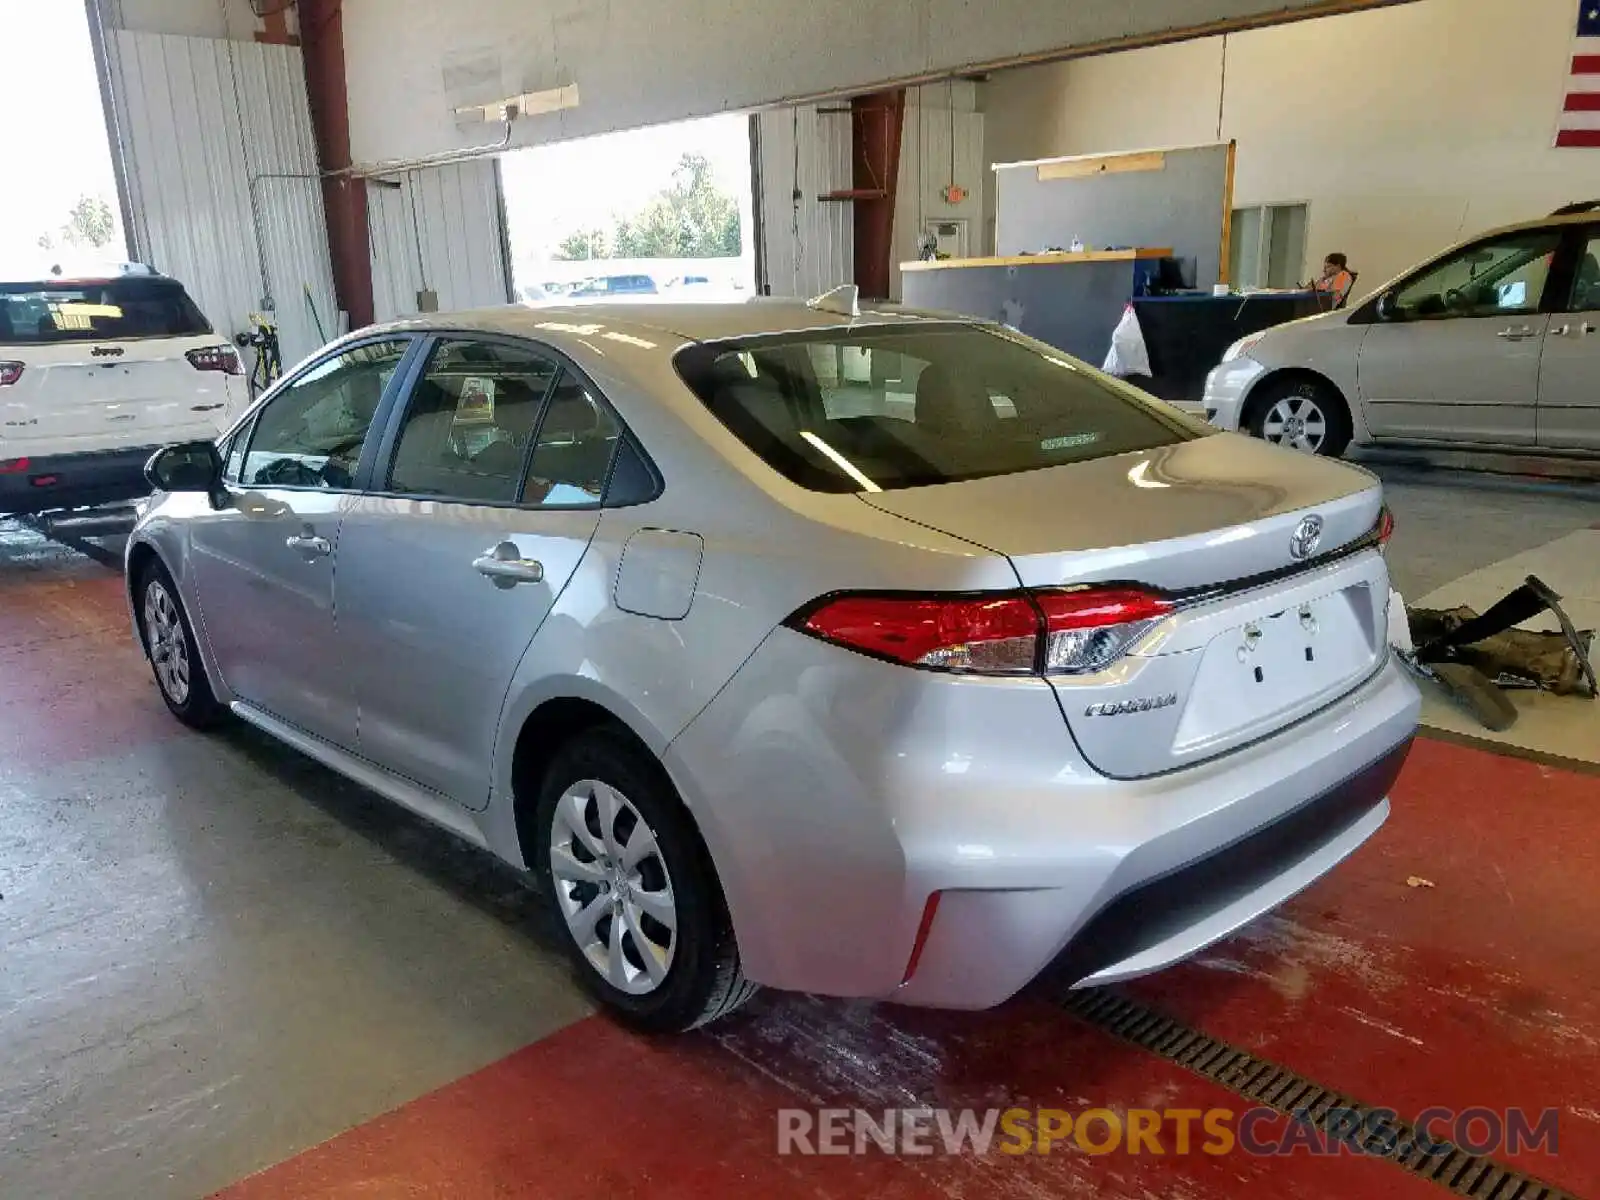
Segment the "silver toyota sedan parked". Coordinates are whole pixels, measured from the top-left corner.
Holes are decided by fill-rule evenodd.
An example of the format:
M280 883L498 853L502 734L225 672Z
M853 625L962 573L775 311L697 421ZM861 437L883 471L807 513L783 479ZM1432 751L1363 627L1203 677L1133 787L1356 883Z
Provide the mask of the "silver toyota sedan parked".
M577 972L600 1000L642 1028L685 1029L731 1010L757 985L954 1008L997 1005L1053 964L1053 978L1088 986L1148 973L1193 953L1314 882L1377 830L1418 720L1418 694L1388 653L1387 513L1372 475L1209 428L1057 352L997 326L899 310L862 312L839 295L813 301L507 308L399 322L352 333L295 369L220 440L169 447L150 461L154 494L127 545L134 622L166 703L180 720L203 727L230 713L532 874L563 918Z

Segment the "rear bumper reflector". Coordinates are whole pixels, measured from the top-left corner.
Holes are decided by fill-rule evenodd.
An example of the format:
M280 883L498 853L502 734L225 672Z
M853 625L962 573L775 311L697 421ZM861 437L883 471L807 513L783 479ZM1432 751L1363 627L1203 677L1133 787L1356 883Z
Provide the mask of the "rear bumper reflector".
M926 902L914 943L901 983L902 987L911 980L920 961L936 915L942 893L936 891L931 894Z

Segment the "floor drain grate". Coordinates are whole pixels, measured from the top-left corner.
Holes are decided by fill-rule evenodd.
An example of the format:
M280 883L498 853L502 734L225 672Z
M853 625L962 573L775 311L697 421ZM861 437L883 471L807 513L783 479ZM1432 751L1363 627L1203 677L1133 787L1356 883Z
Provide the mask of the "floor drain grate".
M1326 1088L1283 1067L1196 1031L1150 1008L1101 988L1064 992L1060 1001L1066 1010L1087 1023L1213 1081L1244 1098L1309 1124L1324 1134L1340 1139L1357 1135L1363 1151L1474 1200L1576 1200L1569 1193L1439 1138L1424 1139L1411 1124L1380 1114L1371 1106Z

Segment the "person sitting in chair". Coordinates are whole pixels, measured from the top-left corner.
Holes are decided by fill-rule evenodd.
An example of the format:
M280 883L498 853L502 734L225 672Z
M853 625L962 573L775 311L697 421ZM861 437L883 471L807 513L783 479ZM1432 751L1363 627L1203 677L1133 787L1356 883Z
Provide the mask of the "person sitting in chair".
M1311 283L1312 289L1321 295L1329 296L1334 308L1342 307L1347 300L1355 282L1355 276L1349 269L1346 255L1339 252L1329 253L1324 261L1321 275Z

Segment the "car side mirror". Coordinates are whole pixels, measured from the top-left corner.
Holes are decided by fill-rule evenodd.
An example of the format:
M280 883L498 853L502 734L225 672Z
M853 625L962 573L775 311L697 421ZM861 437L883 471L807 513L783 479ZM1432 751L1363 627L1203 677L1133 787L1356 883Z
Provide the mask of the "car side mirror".
M196 441L168 446L156 452L146 463L144 474L154 490L169 492L202 492L215 499L221 492L222 460L214 442Z
M1394 293L1386 293L1379 297L1376 307L1376 315L1383 320L1392 320L1397 316L1398 310Z

